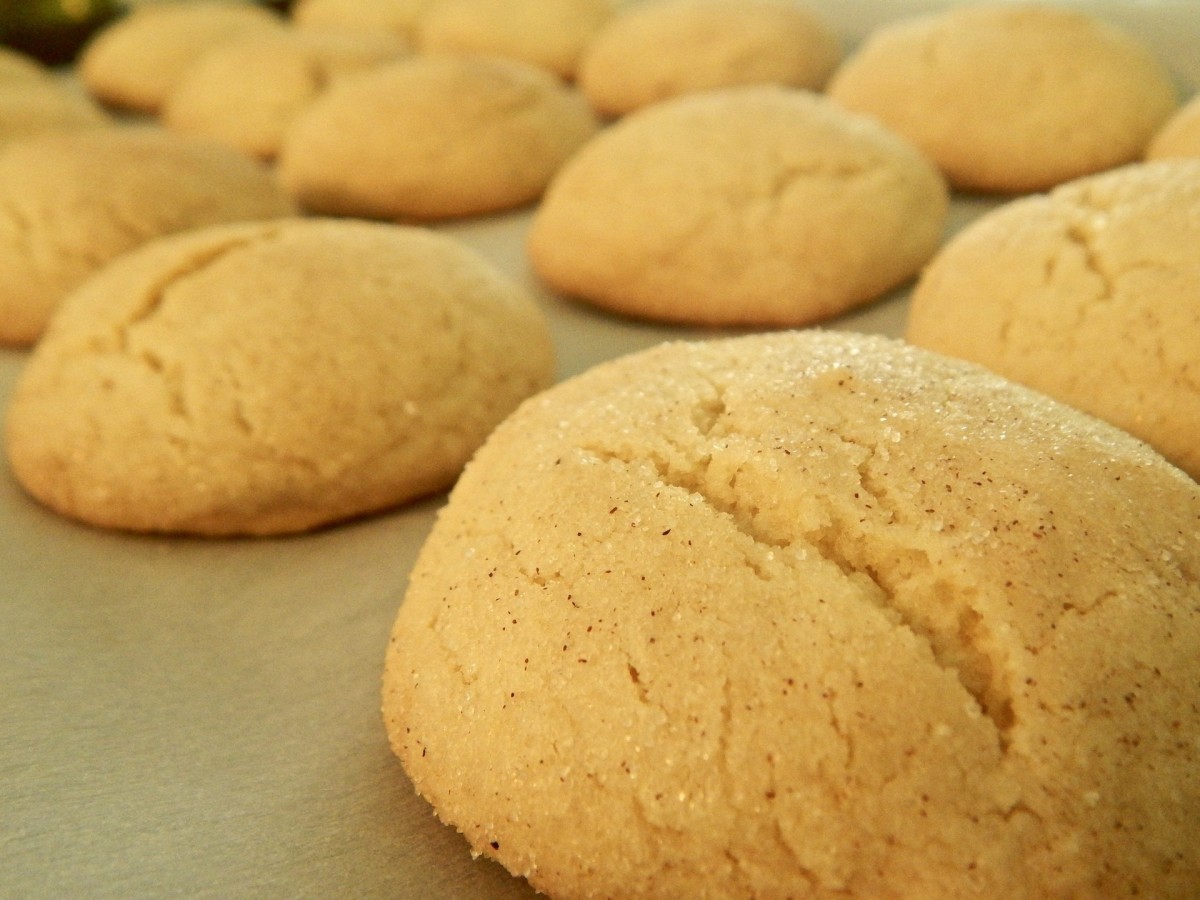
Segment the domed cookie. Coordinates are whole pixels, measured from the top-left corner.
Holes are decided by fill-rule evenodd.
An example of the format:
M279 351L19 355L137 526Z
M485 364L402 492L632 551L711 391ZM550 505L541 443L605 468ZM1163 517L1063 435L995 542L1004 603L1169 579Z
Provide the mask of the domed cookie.
M205 53L192 65L166 99L161 114L163 123L174 130L205 136L262 159L275 159L289 124L338 78L409 55L409 45L396 33L378 28L306 28L296 27L229 41Z
M517 59L550 71L564 79L572 79L584 49L616 9L616 0L438 0L417 19L415 34L417 45L422 52L484 54Z
M35 135L0 146L0 343L29 344L37 339L63 296L114 257L159 235L220 222L278 217L295 213L295 208L270 171L228 147L147 127L110 127Z
M1177 110L1155 135L1147 148L1146 159L1151 160L1179 157L1200 157L1200 93Z
M280 27L284 20L263 5L235 0L163 0L159 2L138 4L131 12L107 25L83 48L78 61L78 73L82 83L90 93L110 106L156 114L166 97L190 65L206 50L236 36Z
M1134 165L1072 182L1044 195L1014 201L975 221L947 244L923 273L910 303L907 336L913 343L979 363L1120 426L1152 444L1169 459L1200 480L1200 160L1180 159Z
M1139 159L1149 139L1174 110L1179 100L1168 72L1138 40L1085 13L1029 3L967 5L881 27L835 73L826 92L849 109L872 115L913 141L941 167L953 185L965 190L1008 193L1033 191Z
M660 0L629 7L603 27L589 44L579 65L579 86L595 109L608 116L624 115L643 106L684 93L738 85L772 83L819 90L841 58L841 43L831 27L804 7L775 0Z
M60 81L48 78L30 78L0 79L0 143L44 132L109 125L112 121L108 114L86 95L70 88Z
M663 346L600 366L529 401L494 432L459 481L419 556L389 644L382 694L387 733L418 791L481 852L554 897L904 897L1193 896L1200 888L1200 849L1193 836L1200 791L1200 487L1139 442L1109 426L972 366L885 339L813 330Z
M913 276L939 243L948 206L946 185L936 169L911 146L864 117L853 115L809 92L769 86L735 88L687 95L641 109L599 134L564 166L552 183L533 220L527 245L535 271L552 289L639 318L713 324L802 324L827 318L878 297Z
M435 219L473 215L517 207L535 201L563 162L592 135L598 125L583 99L550 74L518 61L479 57L421 56L385 65L331 87L297 119L285 137L278 165L283 184L306 209L321 213L381 218Z
M360 27L380 27L391 30L405 37L410 37L417 17L437 0L297 0L291 8L291 18L297 24L309 26Z
M553 365L548 329L533 300L453 239L413 228L348 220L295 219L212 227L161 239L115 261L69 297L17 380L8 414L7 448L14 476L35 498L66 516L108 528L215 535L291 533L380 510L446 487L489 430L525 396L550 382Z
M0 45L0 84L11 82L27 83L32 80L39 80L50 76L50 70L35 57L10 47Z

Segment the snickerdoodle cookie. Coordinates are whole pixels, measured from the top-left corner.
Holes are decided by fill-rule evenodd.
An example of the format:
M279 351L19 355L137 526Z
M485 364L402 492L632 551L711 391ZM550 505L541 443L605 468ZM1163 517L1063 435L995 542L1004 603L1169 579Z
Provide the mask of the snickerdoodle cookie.
M1200 478L1200 159L1179 159L1133 165L1063 185L1048 194L1010 202L971 224L942 249L922 275L910 303L907 337L917 344L979 363L1109 421L1147 441L1194 477Z
M164 125L175 130L213 138L263 160L276 158L289 124L339 78L409 55L409 44L394 32L378 28L293 28L270 31L223 43L197 59L166 98L160 114Z
M753 86L689 94L643 108L612 125L583 147L557 174L533 219L528 246L535 272L554 290L636 318L712 324L801 324L827 318L878 297L913 276L941 239L948 206L946 185L934 166L909 144L865 117L854 115L810 92L773 86Z
M283 533L307 529L392 506L448 486L488 431L524 397L549 383L554 365L547 326L533 299L454 239L416 228L348 220L287 219L213 227L161 239L117 259L69 297L18 379L9 407L6 436L12 472L33 497L66 516L107 528L214 535Z
M594 108L608 116L620 116L648 104L689 92L745 84L775 83L801 88L820 89L841 58L841 43L833 29L818 16L802 6L770 0L657 0L628 7L603 27L588 45L579 66L578 83Z
M538 199L557 169L593 134L598 125L585 100L550 73L519 61L498 57L419 56L383 65L332 86L296 119L284 138L278 164L282 182L303 207L314 212L380 218L424 220L466 216L515 208Z
M827 89L831 97L848 108L872 115L913 141L939 165L955 187L975 191L1009 193L1033 191L1139 159L1149 139L1178 105L1177 93L1168 71L1139 40L1084 12L1026 3L965 5L880 27L836 72Z
M573 79L581 55L598 30L611 18L616 9L616 0L437 0L417 21L414 34L419 49L425 52L487 54L517 59L545 69L565 79Z
M599 366L528 401L492 434L459 481L420 554L391 637L382 686L388 736L419 792L481 852L553 897L922 897L1193 897L1200 893L1200 846L1194 838L1200 774L1200 487L1140 442L1115 428L969 364L886 339L813 330L663 346Z
M159 2L137 4L130 12L107 25L83 49L79 57L78 71L81 82L91 94L111 106L153 114L158 112L167 96L192 63L207 50L237 36L280 27L284 20L265 6L240 0L163 0Z
M36 340L64 295L117 255L160 235L220 222L277 217L294 213L296 208L269 170L229 147L147 126L127 127L112 126L34 135L0 145L0 343L29 344Z

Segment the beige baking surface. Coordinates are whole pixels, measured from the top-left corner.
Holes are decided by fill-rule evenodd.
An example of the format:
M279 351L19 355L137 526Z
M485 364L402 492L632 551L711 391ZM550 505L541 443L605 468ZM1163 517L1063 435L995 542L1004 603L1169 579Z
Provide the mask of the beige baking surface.
M0 465L0 898L84 897L491 898L532 897L532 889L487 861L472 861L458 834L438 824L388 751L378 712L378 683L388 629L403 595L407 574L440 500L307 536L277 540L207 541L150 538L100 532L61 519L28 501ZM559 345L564 377L608 357L695 332L617 320L542 293ZM1200 85L1200 2L1143 2L1082 4L1141 34L1159 50L1191 91ZM536 289L522 256L522 242L529 216L525 213L447 227ZM852 40L876 23L931 3L814 2ZM902 295L828 324L833 326L899 335L905 311ZM5 404L26 354L0 350L0 404ZM953 222L958 226L988 205L959 199Z

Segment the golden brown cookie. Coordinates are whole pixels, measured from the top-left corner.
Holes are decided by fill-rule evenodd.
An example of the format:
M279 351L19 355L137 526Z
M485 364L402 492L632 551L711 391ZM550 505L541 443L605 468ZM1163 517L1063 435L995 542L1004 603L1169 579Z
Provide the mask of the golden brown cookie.
M405 37L410 37L416 21L422 12L437 0L296 0L291 9L291 19L298 24L310 26L359 27L380 27L391 30Z
M598 125L584 100L549 73L515 60L481 57L420 56L376 68L332 87L299 116L285 137L278 163L282 182L306 209L321 213L382 218L431 219L465 216L509 209L535 201L563 162L592 135Z
M161 114L164 125L177 131L209 137L261 159L274 159L293 120L340 77L409 55L409 45L398 34L384 29L296 27L231 40L207 52L192 65L166 99Z
M987 3L965 5L879 27L837 71L826 90L834 100L857 112L871 114L915 143L943 169L953 186L967 190L1005 193L1034 191L1140 159L1146 144L1179 103L1176 90L1165 67L1136 39L1085 12L1027 3Z
M579 66L578 83L594 108L608 116L623 115L648 104L693 91L748 84L775 83L799 88L820 89L841 58L841 43L829 24L802 6L770 0L657 0L628 7L603 27L587 47Z
M1072 182L1044 195L1013 201L971 224L940 251L921 277L910 303L907 339L931 349L972 360L1109 421L1142 438L1198 479L1200 470L1200 160L1181 159L1134 165Z
M1200 157L1200 94L1194 96L1173 114L1151 140L1145 155L1147 160L1153 160L1177 157Z
M32 135L0 146L0 343L24 345L36 340L65 294L114 257L159 235L220 222L277 217L294 213L294 205L269 170L228 147L150 127L111 127Z
M616 11L616 0L437 0L418 18L415 30L415 41L422 52L485 54L517 59L547 70L565 79L573 79L581 55L597 32Z
M0 44L0 84L11 82L27 82L31 80L39 80L50 76L50 72L38 59L23 52Z
M192 63L207 50L237 36L280 27L284 21L266 6L241 0L161 0L157 2L137 4L130 12L106 26L83 49L78 60L78 71L82 84L97 98L111 106L148 113L157 113L167 96Z
M96 127L111 124L110 116L86 95L55 79L45 78L20 77L12 79L0 78L0 143L42 132Z
M31 495L63 515L108 528L215 535L283 533L307 529L392 506L446 487L490 429L525 396L548 383L554 370L548 329L534 300L453 239L417 229L347 220L291 219L207 228L165 238L123 256L71 295L21 374L9 407L6 436L12 471Z
M530 400L494 432L460 479L419 556L389 644L382 694L387 734L417 789L480 852L554 897L923 897L1190 897L1200 892L1200 846L1194 839L1200 772L1200 486L1123 432L973 366L886 339L816 330L662 346L597 367Z
M913 276L939 243L948 207L946 186L936 169L909 144L864 117L853 115L812 93L771 85L695 93L650 106L618 121L579 151L555 178L533 220L527 245L535 271L552 289L620 313L645 319L714 324L801 324L827 318L878 297Z

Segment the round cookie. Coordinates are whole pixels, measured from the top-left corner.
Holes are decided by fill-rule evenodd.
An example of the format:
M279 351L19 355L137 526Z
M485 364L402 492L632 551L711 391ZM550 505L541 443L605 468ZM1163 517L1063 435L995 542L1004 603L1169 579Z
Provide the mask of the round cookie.
M1200 157L1200 94L1197 94L1175 112L1172 116L1155 135L1147 148L1145 156L1146 160L1154 160L1178 157Z
M733 88L687 95L645 108L622 119L589 142L556 176L534 217L527 243L534 270L551 288L617 312L641 318L712 324L803 324L829 317L876 298L912 276L939 243L948 206L946 185L936 169L911 146L864 117L855 116L809 92L770 86Z
M296 0L289 13L295 23L308 26L359 27L380 27L391 30L405 37L410 37L416 21L422 12L437 0Z
M600 366L527 402L492 434L455 487L418 559L388 647L382 701L388 736L418 791L481 852L553 897L925 897L1195 896L1200 889L1200 849L1193 837L1200 792L1200 487L1127 434L975 367L885 339L813 330L665 345Z
M1179 159L1133 165L1063 185L1050 193L1010 202L966 227L939 252L920 278L910 304L906 338L930 349L972 360L1113 423L1147 441L1178 466L1200 480L1200 228L1200 160Z
M874 116L914 142L942 168L952 185L963 190L1008 193L1035 191L1139 159L1149 139L1178 105L1177 93L1168 72L1138 40L1083 12L1021 3L966 5L880 27L835 73L827 88L828 95L847 108Z
M446 487L487 432L525 396L549 383L554 365L548 330L535 301L458 242L421 229L349 220L292 219L211 227L161 239L121 257L70 296L17 380L7 417L7 448L14 475L35 498L64 515L103 527L206 535L275 534L305 530L395 505Z
M11 82L19 82L24 83L49 77L50 73L46 66L34 57L10 47L0 45L0 84Z
M161 112L163 124L174 130L209 137L264 160L276 158L288 125L338 78L409 55L409 45L396 33L382 29L316 28L297 27L230 41L208 51L192 65L166 99Z
M33 78L20 77L12 79L0 78L0 143L41 132L87 128L111 124L111 117L87 96L52 78Z
M597 32L615 13L615 0L439 0L417 19L415 36L420 51L495 55L517 59L550 71L564 79L573 79L581 54Z
M805 8L776 0L659 0L630 7L600 30L588 47L579 65L578 84L593 107L606 116L619 116L663 99L694 91L747 84L775 83L799 88L820 89L841 58L841 43L831 28Z
M30 344L38 338L63 296L112 258L159 235L225 221L269 218L293 214L296 208L269 170L230 148L152 127L112 127L34 135L0 145L0 344Z
M284 21L267 7L238 0L161 0L137 5L131 11L102 29L81 51L78 62L78 74L83 85L91 94L110 106L155 114L191 64L207 50L237 36L280 27Z
M536 200L561 164L594 133L597 123L584 100L549 73L518 61L483 57L421 56L385 65L333 86L298 117L285 137L278 163L282 182L304 208L318 213L422 220L465 216L514 208Z

